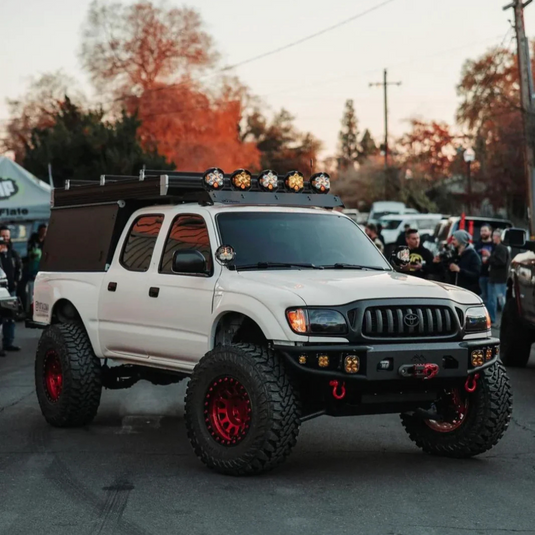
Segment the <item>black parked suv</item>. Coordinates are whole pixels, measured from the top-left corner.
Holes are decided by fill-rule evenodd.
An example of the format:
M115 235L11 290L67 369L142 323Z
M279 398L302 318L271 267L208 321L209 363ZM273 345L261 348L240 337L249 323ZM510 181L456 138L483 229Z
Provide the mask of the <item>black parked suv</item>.
M529 361L532 345L535 340L535 241L527 240L527 232L522 229L513 228L505 231L504 244L510 246L513 253L517 252L511 263L507 286L506 301L502 315L500 332L501 346L501 359L506 366L517 367L525 367Z

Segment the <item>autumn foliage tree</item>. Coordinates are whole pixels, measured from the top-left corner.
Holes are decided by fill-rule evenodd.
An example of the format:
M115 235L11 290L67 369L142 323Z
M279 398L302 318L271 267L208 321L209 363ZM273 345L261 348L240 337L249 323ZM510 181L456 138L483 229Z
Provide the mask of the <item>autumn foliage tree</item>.
M120 96L135 94L160 87L161 85L188 79L196 72L213 65L217 58L211 38L204 30L200 16L196 11L186 8L172 8L158 7L149 1L142 1L129 5L124 5L118 2L104 3L94 0L91 4L84 29L81 50L81 57L84 68L88 71L95 86L102 90L112 89Z
M449 124L435 121L426 122L419 119L410 119L411 129L399 141L398 148L403 166L409 169L413 175L432 181L447 178L450 174L450 168L456 152L456 136L452 133Z

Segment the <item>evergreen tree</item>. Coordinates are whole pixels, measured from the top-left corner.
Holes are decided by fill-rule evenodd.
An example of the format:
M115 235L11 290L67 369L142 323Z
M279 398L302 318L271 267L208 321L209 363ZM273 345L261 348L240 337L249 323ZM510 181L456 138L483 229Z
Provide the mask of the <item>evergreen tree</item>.
M344 115L342 121L342 127L339 133L340 152L339 153L339 167L341 170L346 169L351 166L357 161L359 154L357 143L358 130L357 127L357 120L354 108L353 100L350 99L346 101Z
M51 164L56 187L61 186L65 180L98 180L101 174L137 175L142 166L154 169L167 169L172 168L163 156L159 155L155 149L142 148L136 133L141 123L136 116L130 116L124 113L114 122L103 121L103 111L97 110L84 111L67 98L59 105L59 110L53 118L52 126L32 128L30 141L26 143L22 165L36 176L45 177L48 173L48 164Z
M363 135L360 143L361 149L359 155L359 162L363 162L371 156L375 156L378 152L378 148L369 130L367 128Z

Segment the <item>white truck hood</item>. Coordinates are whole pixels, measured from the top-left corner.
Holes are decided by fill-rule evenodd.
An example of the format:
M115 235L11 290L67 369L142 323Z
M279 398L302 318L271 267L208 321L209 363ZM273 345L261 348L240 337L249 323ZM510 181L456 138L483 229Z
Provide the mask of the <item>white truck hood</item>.
M416 277L393 272L360 271L350 270L333 270L317 271L316 270L299 270L239 271L239 276L246 284L248 293L253 294L255 284L260 285L259 290L264 295L268 287L275 291L285 290L290 291L302 298L308 306L330 306L342 305L358 300L388 298L423 299L430 298L449 299L461 304L481 304L481 300L476 294L452 285L420 279Z

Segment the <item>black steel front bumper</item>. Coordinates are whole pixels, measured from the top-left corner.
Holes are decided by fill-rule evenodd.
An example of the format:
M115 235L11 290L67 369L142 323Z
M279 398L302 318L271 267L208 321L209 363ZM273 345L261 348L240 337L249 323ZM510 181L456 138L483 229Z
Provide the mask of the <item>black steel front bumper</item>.
M434 343L416 342L369 345L314 345L290 346L274 345L274 349L283 355L292 368L301 373L332 379L337 379L349 382L420 381L429 382L435 379L458 379L465 378L493 365L499 358L499 341L496 337L476 340ZM359 357L359 372L349 373L345 367L346 357ZM483 355L483 364L476 366L472 366L472 354L478 350L477 356ZM433 370L432 378L418 373L424 368Z

